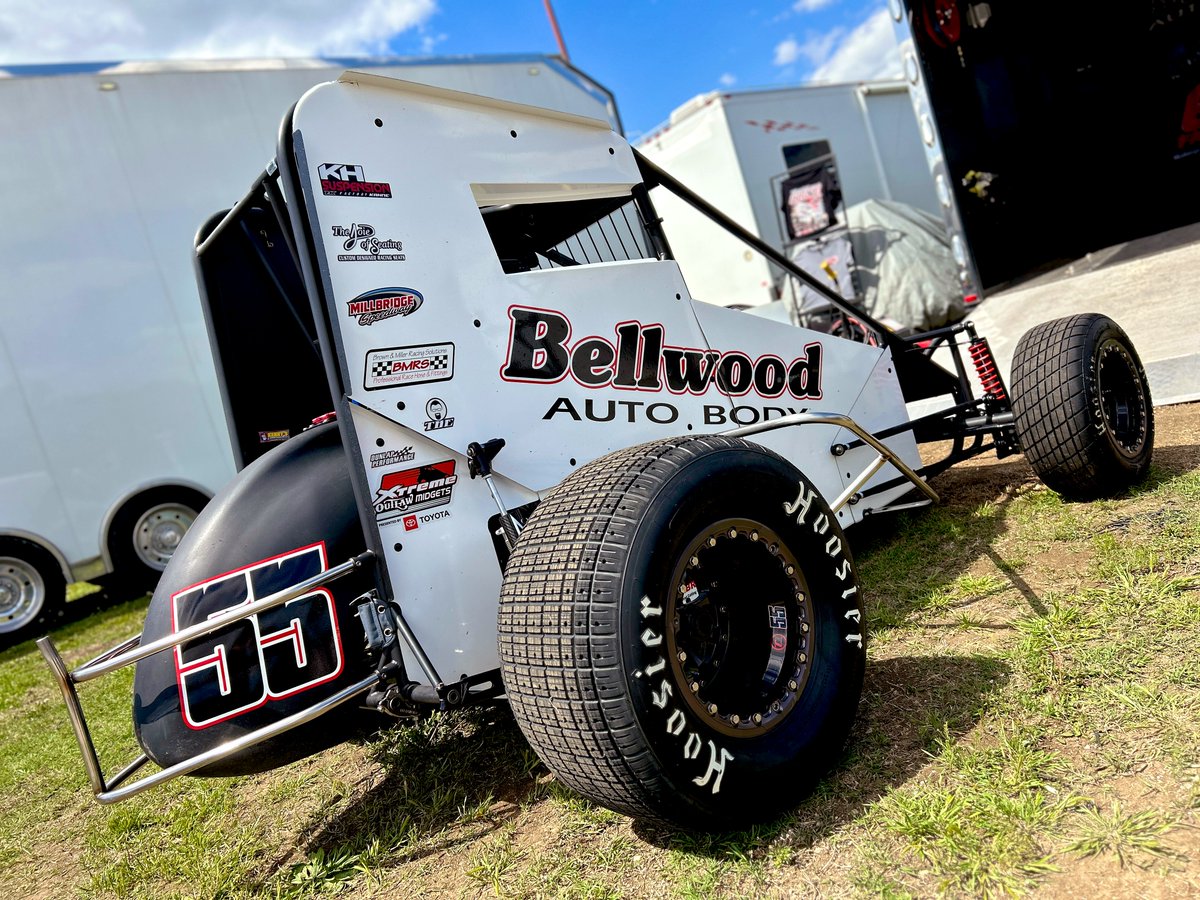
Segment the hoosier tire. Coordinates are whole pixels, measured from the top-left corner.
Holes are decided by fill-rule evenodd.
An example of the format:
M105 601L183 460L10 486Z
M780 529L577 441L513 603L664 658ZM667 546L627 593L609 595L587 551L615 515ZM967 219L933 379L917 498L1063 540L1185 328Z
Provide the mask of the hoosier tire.
M1153 408L1145 372L1134 348L1122 329L1111 318L1098 314L1084 314L1054 320L1035 327L1021 337L1014 354L1012 388L1014 418L1018 440L1034 471L1046 485L1069 499L1087 500L1118 493L1145 477L1151 460L1154 434Z
M524 530L506 569L499 610L499 646L503 677L516 719L533 748L563 782L599 804L627 814L702 830L722 830L771 818L796 804L839 757L861 692L864 658L861 604L852 560L835 518L809 481L781 457L747 441L715 437L671 438L618 451L582 467L543 500Z

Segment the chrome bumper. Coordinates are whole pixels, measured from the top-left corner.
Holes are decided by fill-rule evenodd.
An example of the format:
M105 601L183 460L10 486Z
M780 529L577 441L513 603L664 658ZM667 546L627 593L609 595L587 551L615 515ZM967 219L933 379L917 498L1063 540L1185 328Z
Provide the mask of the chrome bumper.
M198 770L310 721L362 693L379 682L379 676L374 674L299 712L222 744L192 758L152 773L131 783L124 783L150 761L143 753L110 778L106 777L101 766L75 686L133 664L143 659L202 637L238 621L289 602L353 572L374 557L369 551L289 588L143 645L140 636L135 636L101 654L73 671L69 671L49 637L40 638L36 643L53 672L66 704L69 718L81 751L92 791L99 802L105 804L115 803L162 783Z

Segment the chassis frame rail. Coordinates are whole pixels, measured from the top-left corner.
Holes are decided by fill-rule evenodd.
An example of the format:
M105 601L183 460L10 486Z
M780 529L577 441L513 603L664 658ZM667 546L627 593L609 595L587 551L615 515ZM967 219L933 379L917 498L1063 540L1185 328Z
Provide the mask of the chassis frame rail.
M877 451L876 458L863 469L830 505L834 514L853 500L865 484L887 463L891 463L909 481L920 490L933 502L939 502L939 495L906 463L894 452L849 416L838 413L811 412L788 415L780 418L745 426L722 432L727 437L748 437L752 435L785 427L809 424L824 424L842 427L856 435L860 441Z
M379 674L374 674L309 707L270 725L250 732L182 762L167 767L129 784L123 784L151 760L143 753L110 778L105 776L75 686L125 667L162 651L174 648L256 614L287 603L352 572L371 561L375 554L366 552L283 590L246 605L233 608L208 620L143 645L136 634L73 671L69 671L49 636L35 642L53 672L67 707L69 719L82 754L90 785L97 800L103 804L115 803L162 783L195 771L299 726L366 691L380 680Z

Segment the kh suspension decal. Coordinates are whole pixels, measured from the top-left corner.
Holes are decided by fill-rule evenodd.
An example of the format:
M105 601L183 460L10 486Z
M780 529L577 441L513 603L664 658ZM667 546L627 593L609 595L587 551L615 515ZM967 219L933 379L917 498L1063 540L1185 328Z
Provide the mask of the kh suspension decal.
M324 163L319 165L317 171L323 194L327 196L358 197L389 199L392 195L389 183L367 181L362 165L335 163Z
M190 729L203 729L256 709L270 701L283 699L336 679L343 670L343 656L334 600L329 590L319 588L281 606L248 617L174 650L175 663L183 720ZM278 592L327 570L325 543L318 543L263 560L187 588L172 595L172 622L175 633L224 612Z
M435 344L373 349L366 354L364 373L364 388L368 391L417 384L444 381L453 379L455 347L451 342Z
M382 526L401 520L405 517L426 510L450 504L457 479L454 459L442 462L422 465L414 468L382 474L373 504L378 524Z
M382 288L363 293L347 302L347 315L358 320L359 326L368 326L377 321L399 316L407 316L418 310L424 301L421 293L410 288L398 287L396 288Z
M788 396L803 400L822 399L822 344L815 341L804 346L804 355L788 361L769 353L754 359L745 352L678 347L667 344L664 325L628 321L615 325L616 343L602 336L590 336L571 342L571 323L564 313L551 310L513 306L509 308L510 332L507 356L499 375L506 381L528 383L557 383L568 376L587 389L613 388L636 391L702 396L714 387L731 398L751 394L770 399Z

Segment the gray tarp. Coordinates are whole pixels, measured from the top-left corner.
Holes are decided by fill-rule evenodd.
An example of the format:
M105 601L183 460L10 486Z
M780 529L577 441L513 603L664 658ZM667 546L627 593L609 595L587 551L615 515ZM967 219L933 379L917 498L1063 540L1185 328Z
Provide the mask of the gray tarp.
M859 297L858 304L876 317L887 317L913 330L925 331L960 319L966 314L957 273L943 221L925 211L897 202L872 199L849 207L845 212L848 229L840 233L848 234L854 257L854 277ZM792 259L812 258L812 244L801 244L792 250ZM819 270L813 273L822 279L826 277Z

